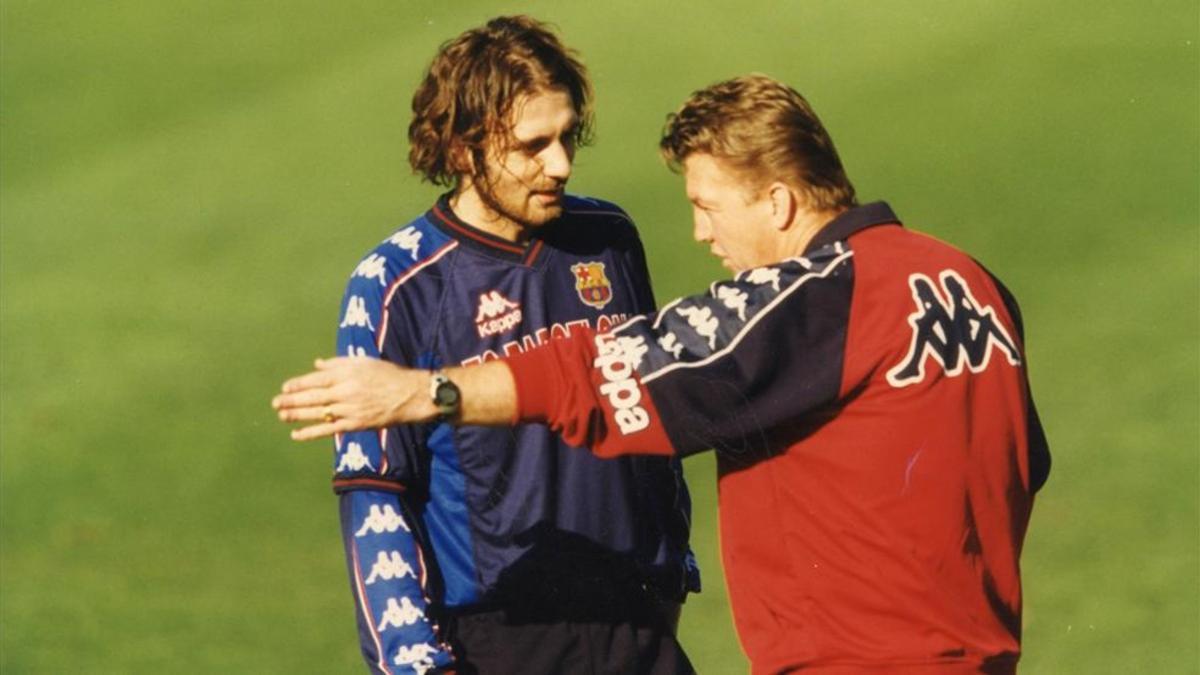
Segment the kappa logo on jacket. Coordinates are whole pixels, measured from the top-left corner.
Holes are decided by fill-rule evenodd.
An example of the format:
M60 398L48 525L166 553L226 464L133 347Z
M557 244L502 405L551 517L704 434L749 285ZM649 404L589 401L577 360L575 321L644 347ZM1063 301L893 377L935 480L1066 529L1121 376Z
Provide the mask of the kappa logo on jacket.
M1020 366L1021 360L1014 342L998 320L992 306L980 306L965 280L954 270L946 269L939 274L940 289L928 275L911 274L908 281L917 310L907 318L913 332L910 347L904 359L887 373L888 383L898 388L921 382L925 377L927 356L937 361L949 377L963 373L964 366L975 374L987 368L994 348L1002 351L1010 364Z
M756 325L762 321L791 294L801 291L806 285L829 277L845 266L853 254L836 244L821 248L806 257L792 258L773 266L756 268L738 273L733 280L712 283L707 294L678 299L667 304L647 324L635 321L617 330L626 335L647 334L647 349L638 361L646 364L637 366L641 383L647 384L682 368L702 367L731 353Z
M475 320L479 336L483 338L503 333L513 329L520 324L522 317L520 304L507 298L496 290L491 290L480 295L478 308Z
M601 372L604 382L598 389L614 410L614 418L622 434L627 435L646 429L649 425L649 415L641 404L642 392L633 375L649 350L642 336L630 337L601 334L593 338L599 354L592 365Z

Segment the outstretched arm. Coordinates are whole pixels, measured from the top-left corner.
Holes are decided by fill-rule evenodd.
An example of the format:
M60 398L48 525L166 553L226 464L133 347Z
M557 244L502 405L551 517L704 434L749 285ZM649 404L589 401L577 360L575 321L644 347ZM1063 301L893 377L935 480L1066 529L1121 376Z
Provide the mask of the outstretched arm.
M339 357L317 360L313 372L288 380L271 403L282 421L311 423L292 432L294 440L311 440L349 431L431 421L439 415L430 395L432 371L407 369L382 360L359 357ZM462 390L461 415L455 421L462 424L499 426L513 424L517 415L516 387L510 369L502 362L492 362L479 366L464 368L449 368L444 371Z
M600 457L622 454L673 454L673 449L657 419L652 401L639 385L630 364L618 357L616 344L608 333L598 336L583 328L564 339L558 339L526 353L485 364L444 370L461 391L461 413L453 422L460 424L501 426L527 422L543 422L572 445L587 445ZM410 369L377 360L357 358L317 360L317 370L287 381L272 403L282 421L309 423L291 432L294 440L308 440L355 430L428 422L438 416L430 391L432 372ZM630 429L647 432L629 436Z

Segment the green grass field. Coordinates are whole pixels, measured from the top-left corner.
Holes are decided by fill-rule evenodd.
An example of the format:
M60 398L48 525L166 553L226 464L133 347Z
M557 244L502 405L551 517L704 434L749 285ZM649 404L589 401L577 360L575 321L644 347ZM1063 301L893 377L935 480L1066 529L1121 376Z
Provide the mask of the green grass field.
M556 23L589 65L597 87L598 144L580 153L572 190L618 200L642 226L660 300L700 289L721 271L691 239L681 180L662 168L654 149L663 119L692 89L755 70L785 79L809 97L832 133L863 199L888 198L908 224L967 248L1008 282L1024 306L1034 389L1054 451L1055 467L1036 507L1024 557L1026 600L1024 673L1197 673L1200 664L1200 7L1186 0L1146 2L894 2L608 3L366 2L3 2L0 11L0 669L6 673L361 672L331 493L327 444L294 445L267 406L279 382L330 350L343 281L367 247L429 205L436 192L411 176L405 162L409 96L439 42L496 14L524 11ZM708 588L685 609L682 638L702 673L741 673L747 668L732 631L717 555L713 464L701 456L686 463L696 501L695 540Z

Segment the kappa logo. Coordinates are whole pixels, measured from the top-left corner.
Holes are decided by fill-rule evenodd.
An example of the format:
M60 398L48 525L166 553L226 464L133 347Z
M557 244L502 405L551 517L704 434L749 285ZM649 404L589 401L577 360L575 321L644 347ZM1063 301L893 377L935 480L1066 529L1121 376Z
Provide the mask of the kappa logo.
M354 442L350 442L342 456L336 470L337 472L350 471L360 471L365 468L375 470L363 450L361 444Z
M421 232L411 226L395 233L386 241L410 253L412 259L417 260L420 242L423 236Z
M684 347L673 332L667 332L659 337L658 344L663 350L669 353L677 360L681 357Z
M758 285L770 284L775 291L780 291L780 270L776 268L765 267L761 267L750 270L747 274L746 281Z
M356 327L364 327L374 330L369 313L366 307L366 302L364 298L360 296L354 295L349 298L343 320L340 324L339 328Z
M980 372L987 368L994 348L1002 351L1010 364L1018 366L1021 362L1015 343L997 319L992 306L981 306L974 297L965 281L957 272L948 269L939 273L940 289L926 274L909 275L909 284L917 310L907 318L914 334L905 359L886 373L888 382L898 388L922 381L926 374L925 364L928 356L937 361L949 377L963 373L964 366L972 372Z
M748 294L732 286L721 286L717 288L716 297L729 309L737 312L738 318L744 322L746 318L745 313L749 297Z
M391 504L386 504L381 507L375 503L369 507L368 515L355 535L360 538L369 533L374 534L393 533L400 529L410 532L409 528L402 517L396 512Z
M413 567L406 562L398 551L385 552L380 551L364 584L371 585L380 579L388 581L398 578L411 577L416 580L417 576Z
M386 286L386 258L377 254L372 254L362 260L356 268L352 276L356 277L371 278L377 278L381 286Z
M719 326L719 320L713 316L711 308L707 307L681 307L674 310L681 316L687 318L689 324L700 337L707 338L709 348L714 350Z
M601 309L609 303L612 298L612 286L605 273L605 263L596 261L573 264L570 268L575 277L575 287L581 301L585 304L597 309Z
M409 665L420 675L423 675L434 667L432 656L437 650L432 646L426 643L418 643L414 645L400 646L393 660L394 664L400 666Z
M412 603L408 596L401 596L399 604L395 598L388 598L387 606L378 624L378 629L381 633L389 628L400 628L414 624L424 619L424 613Z
M479 335L482 338L503 333L513 329L520 324L522 317L520 304L507 298L496 290L491 290L480 295L479 304L475 321Z
M649 416L645 408L639 405L643 394L633 375L648 350L643 337L614 337L610 334L600 334L595 337L595 343L599 353L593 364L601 373L605 381L599 388L599 392L607 398L614 411L614 418L622 434L627 435L646 429L649 424Z

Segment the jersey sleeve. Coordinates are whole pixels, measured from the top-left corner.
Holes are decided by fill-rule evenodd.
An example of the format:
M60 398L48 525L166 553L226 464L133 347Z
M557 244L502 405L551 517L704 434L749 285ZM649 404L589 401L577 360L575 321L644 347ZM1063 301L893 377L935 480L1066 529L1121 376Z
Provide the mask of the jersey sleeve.
M605 334L576 334L510 359L518 396L518 415L525 420L544 421L572 444L589 446L600 456L631 454L675 454L684 456L711 448L728 458L752 461L769 451L778 435L802 432L801 424L813 424L813 413L836 401L841 390L844 353L853 284L852 252L837 243L804 257L740 273L731 281L714 284L706 293L675 300L654 314L639 316Z
M352 274L342 301L337 331L337 354L388 360L401 366L422 367L411 331L394 307L400 300L395 293L395 281L407 272L406 257L388 255L389 239L361 261ZM405 485L419 479L424 428L405 426L345 433L335 437L334 471L334 489L339 492L354 489L402 491Z
M353 273L344 296L337 331L337 355L381 359L381 345L377 342L384 320L384 300L387 268L385 259L373 253L362 261ZM403 479L390 464L384 452L386 432L379 430L367 430L340 434L335 437L334 478L335 490L347 489L357 484L365 486L368 480L381 485L386 481L396 483L395 489L399 490ZM377 275L367 276L371 267L377 268Z
M439 640L437 627L430 615L431 600L423 553L408 503L410 491L419 479L418 460L423 442L423 428L410 426L339 434L335 437L334 488L338 495L342 536L351 586L356 608L361 652L372 673L423 673L453 664L454 658L449 646ZM393 310L395 283L406 271L406 257L389 255L388 244L406 243L415 251L419 240L402 230L361 261L353 272L344 297L337 332L338 355L385 359L406 366L417 365L416 349L407 329Z
M450 646L441 641L439 627L429 612L430 602L425 589L429 586L423 552L414 533L416 521L412 518L402 495L384 491L352 490L339 494L340 518L351 588L355 600L361 652L371 672L381 674L425 673L454 664L454 656Z

